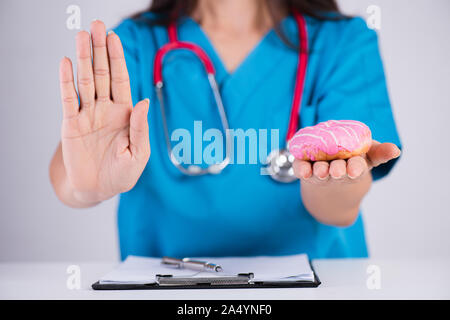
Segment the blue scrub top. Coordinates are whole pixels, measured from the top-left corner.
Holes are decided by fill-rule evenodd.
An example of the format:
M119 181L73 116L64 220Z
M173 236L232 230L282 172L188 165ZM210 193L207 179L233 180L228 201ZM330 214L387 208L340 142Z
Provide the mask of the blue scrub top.
M288 184L277 183L268 176L260 174L261 164L231 164L219 175L188 177L180 173L170 162L166 148L160 109L153 84L153 63L156 50L168 41L167 28L150 24L156 16L147 13L143 19L125 20L114 30L122 40L131 84L133 103L150 97L151 105L148 117L151 148L151 157L140 179L131 191L121 194L118 212L119 239L122 259L129 255L152 256L231 256L280 255L307 253L311 258L366 257L368 253L361 214L351 227L337 227L325 225L315 220L302 205L299 181ZM332 21L321 21L305 16L308 30L309 58L299 120L302 127L333 119L354 119L366 123L372 130L373 138L381 142L391 142L401 146L393 118L375 31L369 29L361 18ZM279 129L279 144L284 147L297 67L297 52L284 44L273 29L266 35L234 72L228 73L208 38L197 23L188 17L178 22L178 35L180 40L196 43L203 48L212 60L216 69L218 82L231 129ZM190 131L193 138L194 121L202 120L203 131L209 128L222 128L203 66L191 52L180 50L166 55L163 71L169 130L184 128ZM286 17L281 25L292 43L298 44L297 26L293 17ZM395 161L372 170L374 179L379 179L388 173Z

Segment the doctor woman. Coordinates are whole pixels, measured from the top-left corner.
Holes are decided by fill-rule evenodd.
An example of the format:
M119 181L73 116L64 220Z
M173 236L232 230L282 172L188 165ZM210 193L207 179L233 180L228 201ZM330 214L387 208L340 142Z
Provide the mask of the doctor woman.
M107 35L102 21L92 21L90 33L83 30L76 35L77 90L71 59L63 58L60 64L60 83L63 113L61 141L50 164L50 178L58 199L69 206L79 208L90 207L120 194L118 221L121 256L223 256L309 254L310 258L368 257L360 205L373 182L388 174L400 154L400 143L389 100L376 34L362 19L341 16L334 0L154 0L148 10L124 21ZM185 175L174 166L168 156L164 127L167 122L169 134L178 128L193 131L194 121L202 121L203 128L223 128L204 66L194 53L184 49L168 52L163 60L165 123L154 85L155 53L175 37L180 41L195 44L210 58L230 128L279 130L279 146L284 147L299 62L299 50L307 53L307 68L301 92L301 106L294 122L300 127L309 126L325 120L349 119L362 121L371 128L374 140L367 155L344 160L310 162L295 160L293 167L297 179L290 183L281 183L261 174L261 164L230 164L219 174ZM294 12L306 22L303 30L299 25ZM302 40L307 42L307 50L300 49ZM174 26L170 38L168 25Z

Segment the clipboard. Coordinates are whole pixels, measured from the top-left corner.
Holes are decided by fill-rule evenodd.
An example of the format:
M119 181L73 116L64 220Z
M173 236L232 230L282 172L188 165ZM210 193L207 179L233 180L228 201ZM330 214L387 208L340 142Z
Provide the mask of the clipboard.
M95 290L154 290L177 289L245 289L268 288L315 288L322 284L309 259L310 267L314 274L314 281L252 281L253 273L242 273L235 276L211 277L202 278L184 277L175 277L169 274L163 275L156 275L157 279L157 283L143 284L103 284L98 281L90 286Z

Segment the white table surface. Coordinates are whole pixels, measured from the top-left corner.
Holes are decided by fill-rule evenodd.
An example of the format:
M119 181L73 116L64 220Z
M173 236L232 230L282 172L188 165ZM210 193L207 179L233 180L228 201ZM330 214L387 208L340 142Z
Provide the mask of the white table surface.
M313 265L322 283L318 288L243 289L136 290L130 291L95 291L89 286L114 267L115 263L0 263L0 299L176 299L288 299L450 299L450 259L416 260L382 260L360 259L313 260ZM81 289L68 289L66 282L69 276L66 272L68 265L80 265L81 277ZM367 268L371 265L379 266L381 289L368 289L367 280L370 276Z

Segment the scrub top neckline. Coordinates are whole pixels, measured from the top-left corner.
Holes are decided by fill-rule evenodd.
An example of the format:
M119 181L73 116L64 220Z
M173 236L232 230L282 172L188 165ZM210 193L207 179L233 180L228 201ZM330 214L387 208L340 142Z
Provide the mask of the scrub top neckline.
M272 27L266 32L263 35L249 51L246 55L233 70L229 71L226 67L224 62L222 58L219 54L211 39L201 25L191 17L187 15L186 21L196 26L196 27L210 50L209 51L214 55L214 60L218 62L221 70L228 76L232 76L242 68L245 65L255 52L259 50L262 45L270 35L274 32L274 28Z
M198 23L189 16L185 16L180 21L178 27L178 32L180 41L186 41L195 43L205 50L212 61L216 69L216 79L222 94L226 109L232 107L236 111L240 109L254 93L259 85L269 77L272 71L285 59L292 54L296 60L297 52L287 47L278 36L273 27L267 32L232 73L228 72L209 38ZM281 28L289 34L292 27L296 27L292 15L288 15L280 21ZM239 117L239 111L233 115Z
M235 69L231 71L227 70L227 69L222 59L213 43L210 38L201 25L190 16L184 16L181 21L180 25L184 23L190 24L196 28L202 39L203 44L207 46L207 52L211 54L211 58L213 62L217 62L216 69L220 69L228 76L232 76L238 72L249 62L256 53L256 52L261 50L265 42L267 42L269 38L276 34L274 27L272 27L266 32L241 61ZM279 23L284 29L286 21L292 17L292 15L288 15L282 19ZM184 39L179 39L182 41Z

